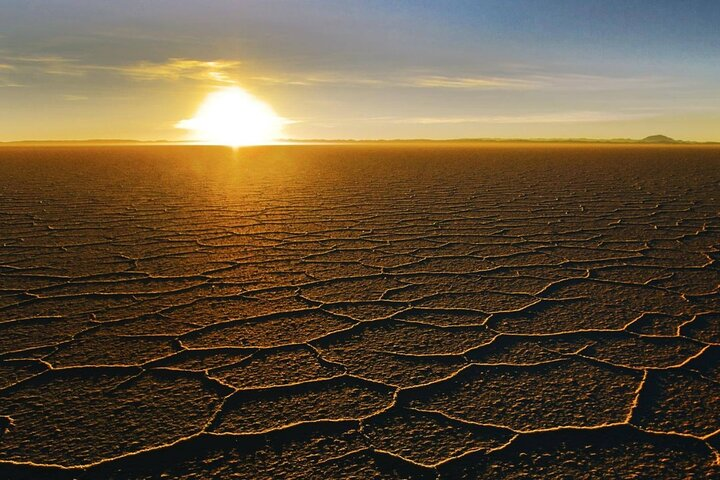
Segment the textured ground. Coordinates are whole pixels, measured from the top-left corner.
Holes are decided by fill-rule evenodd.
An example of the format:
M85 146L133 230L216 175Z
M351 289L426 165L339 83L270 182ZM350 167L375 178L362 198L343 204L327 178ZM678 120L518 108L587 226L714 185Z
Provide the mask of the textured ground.
M612 146L357 146L278 147L230 150L204 147L8 148L0 149L0 477L5 478L633 478L716 478L720 432L720 148Z

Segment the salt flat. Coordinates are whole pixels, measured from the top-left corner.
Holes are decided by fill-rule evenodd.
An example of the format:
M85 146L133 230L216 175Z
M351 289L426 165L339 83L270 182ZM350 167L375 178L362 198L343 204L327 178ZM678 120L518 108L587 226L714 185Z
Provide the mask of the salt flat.
M0 152L0 474L4 478L464 478L709 478L719 474L720 424L720 147L705 146L476 144L302 145L232 149L193 146L53 147L3 147Z

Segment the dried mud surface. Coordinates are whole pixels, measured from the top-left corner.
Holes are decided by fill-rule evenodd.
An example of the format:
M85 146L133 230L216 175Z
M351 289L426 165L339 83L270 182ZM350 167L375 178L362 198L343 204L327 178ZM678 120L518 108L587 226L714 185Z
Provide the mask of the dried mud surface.
M206 147L0 148L0 478L182 478L718 478L720 455L720 148L685 146L451 145L261 147L232 150Z

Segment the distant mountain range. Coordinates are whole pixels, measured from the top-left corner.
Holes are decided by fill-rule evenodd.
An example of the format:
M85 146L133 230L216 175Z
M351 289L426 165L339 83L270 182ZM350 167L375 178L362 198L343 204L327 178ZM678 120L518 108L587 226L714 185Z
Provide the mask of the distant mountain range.
M642 139L619 138L611 139L577 138L530 138L526 139L520 138L467 138L445 139L425 139L421 138L413 139L387 139L367 140L345 139L328 140L328 139L297 140L291 139L286 141L290 143L426 143L424 142L433 143L591 143L614 144L720 144L720 142L704 142L677 140L667 136L658 134L649 136Z
M617 138L613 139L573 138L533 138L525 139L519 138L515 139L507 138L466 138L444 139L427 139L423 138L409 139L284 139L280 143L297 144L348 144L371 143L375 144L394 143L590 143L613 144L671 144L700 145L705 144L718 145L720 142L702 142L677 140L662 134L658 134L639 139ZM80 145L198 145L192 142L161 140L144 141L125 139L93 139L91 140L35 140L0 142L0 146L27 145L43 145L47 146Z

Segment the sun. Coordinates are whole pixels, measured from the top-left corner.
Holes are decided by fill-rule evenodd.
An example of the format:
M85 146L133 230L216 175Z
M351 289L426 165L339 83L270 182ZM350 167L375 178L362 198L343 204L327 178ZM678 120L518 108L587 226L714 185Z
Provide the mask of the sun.
M239 87L227 87L211 93L206 97L193 118L182 120L176 124L177 128L185 129L191 131L192 139L203 143L225 145L236 147L240 146L272 144L282 137L282 130L287 121L275 113L271 107Z

